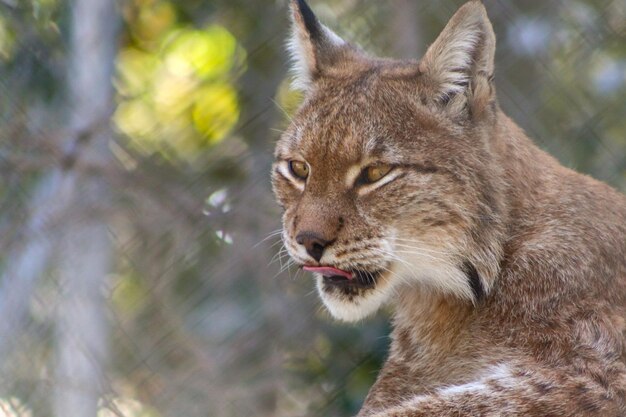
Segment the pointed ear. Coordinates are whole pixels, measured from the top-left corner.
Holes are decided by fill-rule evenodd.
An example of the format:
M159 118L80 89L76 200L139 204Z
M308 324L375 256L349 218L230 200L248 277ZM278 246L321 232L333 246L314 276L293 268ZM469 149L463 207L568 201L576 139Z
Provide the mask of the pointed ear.
M435 42L430 46L420 63L420 72L424 81L425 100L457 116L464 111L470 110L472 117L482 113L495 98L495 91L493 87L494 58L495 54L495 35L485 9L481 1L473 0L461 7L451 19Z
M291 0L290 4L292 25L292 33L287 45L292 61L294 76L292 84L294 88L302 90L308 89L311 83L339 61L349 45L328 28L320 23L310 8L304 0Z

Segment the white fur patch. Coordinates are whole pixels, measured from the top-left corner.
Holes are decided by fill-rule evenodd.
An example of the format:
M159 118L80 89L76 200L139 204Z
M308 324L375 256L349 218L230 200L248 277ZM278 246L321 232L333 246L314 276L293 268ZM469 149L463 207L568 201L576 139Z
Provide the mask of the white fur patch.
M363 296L355 297L353 301L344 300L333 296L323 291L323 277L316 273L317 289L324 304L333 317L344 322L356 322L364 319L376 312L383 305L388 301L393 293L393 283L380 284Z
M292 64L291 73L292 71L292 78L291 85L293 89L303 91L308 90L311 84L311 71L316 65L314 59L320 52L317 45L311 41L308 35L301 33L296 23L294 23L291 35L287 42L287 48ZM320 24L325 41L332 47L339 47L345 44L344 40L324 25Z
M489 391L488 387L485 383L480 381L477 381L464 384L451 386L438 390L437 393L443 396L453 396L470 392L483 391L481 392Z
M521 386L522 382L514 378L507 364L499 364L488 369L479 377L475 380L464 384L452 385L438 389L435 393L451 401L455 397L467 394L489 394L493 391L489 383L496 383L497 385L511 388ZM418 407L423 403L433 400L431 395L418 395L407 402L404 406L413 407Z
M303 42L295 31L287 41L287 50L289 54L292 65L291 70L292 75L291 84L292 89L302 91L307 90L310 83L310 74L309 59L303 45Z
M487 371L476 380L468 383L458 385L454 385L442 388L436 391L440 395L449 397L452 396L456 396L461 394L478 392L487 393L491 392L492 388L488 385L490 381L499 384L497 385L511 388L519 384L519 381L515 381L507 364L500 364L485 370Z
M395 288L399 281L391 276L384 276L384 279L378 279L375 287L359 296L355 296L352 301L348 300L341 296L336 296L323 291L323 279L321 275L316 274L316 281L319 294L323 302L333 317L339 320L347 322L355 322L366 318L374 313L392 298L395 292ZM395 272L382 265L390 261L386 254L391 252L392 249L389 240L384 239L377 242L377 246L368 248L368 257L378 259L374 264L370 264L369 269L373 270L382 269L384 270L383 274L393 275ZM330 247L324 254L321 264L335 265L340 268L349 269L354 265L350 260L336 258L334 248Z
M414 240L407 244L398 242L394 252L400 260L398 264L398 275L408 283L416 282L452 295L472 301L474 297L470 284L465 273L459 268L458 263L451 254L446 253L445 249L434 249L427 245L422 244Z

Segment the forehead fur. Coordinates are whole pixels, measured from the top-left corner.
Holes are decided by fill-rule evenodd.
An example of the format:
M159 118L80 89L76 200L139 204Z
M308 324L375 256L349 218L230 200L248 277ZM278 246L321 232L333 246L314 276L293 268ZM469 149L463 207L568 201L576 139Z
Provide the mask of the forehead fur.
M351 72L347 72L319 80L314 89L308 93L305 101L294 117L291 125L281 139L277 148L277 156L285 158L296 155L303 157L322 150L329 155L343 155L345 159L354 160L370 154L399 147L415 146L417 137L444 133L447 129L447 119L433 111L423 104L420 96L419 75L414 62L382 60L371 60L367 66L362 63Z

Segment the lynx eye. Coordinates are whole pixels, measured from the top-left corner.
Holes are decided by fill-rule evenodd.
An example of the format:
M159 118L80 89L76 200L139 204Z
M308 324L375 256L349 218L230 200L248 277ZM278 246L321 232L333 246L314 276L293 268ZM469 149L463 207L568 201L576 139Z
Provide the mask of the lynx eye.
M293 161L289 161L289 168L292 174L297 178L302 180L306 180L309 174L309 167L305 162L292 160Z
M364 169L361 175L360 182L368 184L376 182L380 180L388 174L391 170L393 166L386 164L380 164L378 165L373 165L368 167Z

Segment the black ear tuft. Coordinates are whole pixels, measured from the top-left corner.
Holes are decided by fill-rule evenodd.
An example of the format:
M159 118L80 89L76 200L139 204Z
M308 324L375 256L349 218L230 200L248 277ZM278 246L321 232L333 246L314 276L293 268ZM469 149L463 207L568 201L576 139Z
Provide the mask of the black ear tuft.
M292 87L305 91L311 86L313 81L319 77L326 71L336 65L339 59L345 59L348 44L320 22L304 0L291 0L290 5L292 25L292 33L287 43L288 50L292 58L294 75Z
M303 0L294 0L301 15L306 29L312 39L316 39L320 38L321 32L320 28L320 24L317 18L307 3Z

